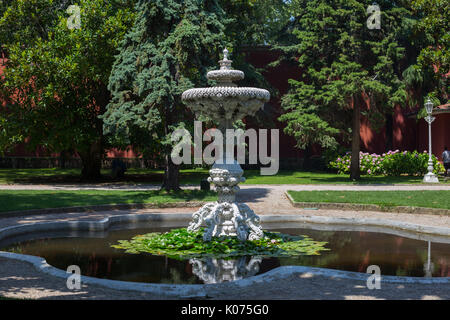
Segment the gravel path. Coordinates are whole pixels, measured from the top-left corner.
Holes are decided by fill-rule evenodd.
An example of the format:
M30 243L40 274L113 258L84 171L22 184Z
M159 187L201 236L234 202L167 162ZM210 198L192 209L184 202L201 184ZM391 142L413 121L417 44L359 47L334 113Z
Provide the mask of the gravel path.
M221 300L264 300L281 299L285 300L296 299L368 300L391 299L438 300L450 300L450 285L439 285L397 284L381 282L381 289L368 290L364 281L335 278L314 275L307 273L297 273L286 278L278 279L273 281L255 284L250 291L230 283L220 288L212 286L207 290L207 298ZM146 299L159 300L174 299L174 297L131 291L114 290L100 286L82 284L81 290L68 290L64 279L54 277L41 273L37 273L31 264L0 258L0 295L11 298L40 299L52 299L64 300L68 299L87 300L137 300Z
M212 287L207 294L213 299L450 299L450 286L443 284L435 285L382 283L382 290L368 290L363 281L324 277L307 274L295 274L290 277L267 283L256 284L252 290L245 290L231 283L226 286L227 290ZM450 217L446 216L364 211L357 212L333 210L306 210L292 207L285 195L285 190L439 190L450 190L450 186L442 185L369 185L365 186L343 185L243 185L238 196L238 201L246 202L257 214L289 214L313 216L380 218L431 226L450 227ZM115 290L94 285L84 285L80 291L68 290L64 280L37 272L30 263L0 258L0 296L15 298L46 299L165 299L169 297L144 293ZM194 212L196 208L172 208L168 209L144 209L123 211L119 210L98 212L79 212L59 214L46 214L31 216L0 218L0 228L12 225L51 221L78 220L99 220L108 216L135 213L164 212L169 213L183 213ZM0 189L19 190L19 189L48 190L62 189L66 190L93 189L147 190L158 188L154 186L145 185L133 186L120 186L90 185L84 186L62 185L1 185Z

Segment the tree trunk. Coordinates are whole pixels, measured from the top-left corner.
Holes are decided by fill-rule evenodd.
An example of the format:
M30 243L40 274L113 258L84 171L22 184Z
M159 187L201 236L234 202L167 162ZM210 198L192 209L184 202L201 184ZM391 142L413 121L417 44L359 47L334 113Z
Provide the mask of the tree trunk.
M181 190L180 186L179 185L179 165L175 165L172 161L170 155L166 155L166 165L163 183L161 189L163 189L167 191L171 191L172 190L177 191Z
M65 169L66 167L66 152L65 150L60 152L60 162L59 164L61 169Z
M166 149L165 158L165 171L163 183L161 189L168 191L172 190L177 191L181 190L179 183L179 165L175 165L172 161L171 156L171 150ZM168 107L165 108L164 130L166 137L170 134L169 124L173 124L172 118L172 114Z
M350 180L360 180L360 99L354 96L353 102L353 106L352 129L352 152L350 172Z
M67 149L60 152L59 165L61 169L66 169L67 161L72 157L74 152L73 151L72 149Z
M81 176L82 180L97 180L101 178L101 169L103 152L101 140L98 140L92 144L90 150L85 152L79 152L82 163L82 169Z
M304 150L303 157L304 158L302 168L306 171L310 169L311 167L310 158L311 160L311 148L308 144Z

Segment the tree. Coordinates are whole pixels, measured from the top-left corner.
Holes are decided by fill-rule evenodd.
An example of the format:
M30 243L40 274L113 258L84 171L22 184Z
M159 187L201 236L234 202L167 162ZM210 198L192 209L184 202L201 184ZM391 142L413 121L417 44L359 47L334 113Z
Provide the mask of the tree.
M114 145L125 148L131 144L146 157L163 160L165 164L165 174L162 188L169 190L179 190L179 167L173 163L170 157L172 146L170 139L171 134L175 128L189 125L186 120L193 119L186 107L181 101L182 92L195 86L204 86L208 84L206 74L209 68L216 66L219 55L225 46L225 38L224 31L227 20L224 12L217 1L184 0L186 1L166 0L151 1L139 0L136 5L137 16L133 27L126 35L120 46L120 52L116 59L111 74L108 87L112 93L112 98L103 117L104 129L110 140Z
M69 16L76 13L65 13L70 1L42 0L18 0L9 2L0 19L0 42L8 57L3 79L0 79L0 94L7 102L6 110L0 114L0 123L7 139L1 139L2 147L10 146L17 142L17 136L22 142L26 139L30 147L42 145L55 152L62 152L66 150L76 150L82 161L82 178L91 179L100 177L101 160L107 145L103 137L103 123L97 116L103 114L110 99L110 93L107 88L108 79L118 44L133 21L132 0L79 0L78 5L80 16L80 27L67 25Z
M270 45L278 43L285 33L284 30L291 16L289 1L283 0L221 0L220 3L223 8L232 22L227 25L226 33L230 40L232 40L236 48L246 45Z
M402 71L406 68L405 61L405 49L398 43L403 21L408 17L409 12L401 1L381 1L381 29L369 29L367 23L369 17L367 10L372 1L317 0L305 1L297 0L294 17L291 22L292 34L296 36L296 42L287 47L278 47L294 59L303 72L300 79L290 79L290 91L282 98L282 106L286 113L279 118L287 123L285 132L295 136L299 147L303 148L314 143L326 148L336 145L338 141L351 141L352 149L352 158L350 179L355 180L360 178L359 162L360 142L360 123L361 115L366 116L374 127L379 127L383 123L385 113L391 113L394 107L404 101L406 96L405 86L401 80Z
M432 97L442 103L448 103L448 95L450 68L450 51L448 46L450 41L449 25L450 13L448 1L442 0L412 0L412 8L415 14L420 18L418 22L415 26L415 33L424 35L424 39L420 53L417 58L416 73L427 74L432 74L430 81L433 87L426 91L430 92Z

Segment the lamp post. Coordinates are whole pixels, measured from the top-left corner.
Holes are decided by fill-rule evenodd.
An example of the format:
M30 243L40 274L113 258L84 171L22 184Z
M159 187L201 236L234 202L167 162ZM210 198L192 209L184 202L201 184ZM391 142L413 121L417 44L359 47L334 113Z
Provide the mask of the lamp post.
M425 104L426 111L428 115L425 119L428 124L429 149L428 172L424 177L423 182L428 183L438 183L439 181L437 177L433 172L432 150L431 133L431 123L436 119L432 115L433 108L433 104L429 98Z

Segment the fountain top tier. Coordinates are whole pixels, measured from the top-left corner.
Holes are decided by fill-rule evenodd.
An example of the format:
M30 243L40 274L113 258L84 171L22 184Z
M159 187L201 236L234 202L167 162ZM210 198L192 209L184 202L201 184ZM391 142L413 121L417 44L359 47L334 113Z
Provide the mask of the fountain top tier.
M269 101L270 97L270 93L266 90L252 87L239 87L233 82L244 79L244 72L232 69L231 65L232 61L228 59L228 50L224 49L224 59L219 62L220 66L220 70L211 71L207 73L207 79L216 81L215 87L190 89L182 93L182 99L195 114L200 115L204 115L219 122L223 129L230 128L234 121L242 119L248 115L254 115L258 109L262 107L264 103Z

